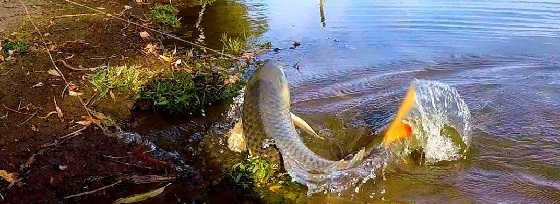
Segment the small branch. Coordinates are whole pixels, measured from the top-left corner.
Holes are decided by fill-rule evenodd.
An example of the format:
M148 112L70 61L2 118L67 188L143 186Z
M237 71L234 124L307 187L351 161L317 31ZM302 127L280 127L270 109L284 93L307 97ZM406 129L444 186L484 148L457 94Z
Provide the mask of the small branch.
M61 59L62 60L58 60L58 62L61 62L66 68L77 71L94 71L98 69L104 67L102 66L91 68L76 68L66 63L66 61Z
M94 16L99 15L94 13L92 14L79 14L67 15L55 16L52 18L61 18L74 17L89 16Z
M35 117L38 112L39 111L35 111L33 114L24 121L19 124L18 123L18 127L19 127L26 123L34 117Z
M67 199L75 197L80 197L80 196L92 194L97 192L100 191L113 187L123 182L120 180L112 184L98 188L93 190L80 193L72 195L66 196L65 195L64 199Z
M21 112L19 111L8 107L4 104L2 104L4 108L10 111L21 114L28 115L32 115L34 114Z

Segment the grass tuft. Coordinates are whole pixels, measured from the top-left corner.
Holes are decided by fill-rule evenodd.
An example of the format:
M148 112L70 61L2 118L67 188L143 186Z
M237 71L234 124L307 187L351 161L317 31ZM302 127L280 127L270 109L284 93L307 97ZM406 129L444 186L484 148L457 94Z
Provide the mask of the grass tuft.
M7 56L11 53L9 52L20 53L24 53L28 51L29 47L28 43L23 41L11 41L2 46L2 49L4 56Z
M239 55L240 54L247 48L246 43L245 41L240 38L236 38L228 36L227 33L223 33L221 37L221 41L223 46L223 49L227 52L235 55Z
M231 98L237 95L243 86L242 80L238 80L234 83L227 84L229 77L223 74L218 73L200 74L195 75L187 72L172 72L166 74L162 77L151 82L140 91L140 98L149 100L154 108L158 111L170 114L181 113L198 113L205 108L209 106L220 102L226 99Z
M101 97L105 96L105 95L111 91L117 91L137 93L143 85L147 83L156 73L156 72L137 66L128 66L111 66L107 68L99 70L91 77L90 81L97 89Z
M180 21L177 16L177 14L179 11L178 9L170 5L157 5L152 9L148 15L151 18L159 23L170 26L175 27L179 27L180 25Z

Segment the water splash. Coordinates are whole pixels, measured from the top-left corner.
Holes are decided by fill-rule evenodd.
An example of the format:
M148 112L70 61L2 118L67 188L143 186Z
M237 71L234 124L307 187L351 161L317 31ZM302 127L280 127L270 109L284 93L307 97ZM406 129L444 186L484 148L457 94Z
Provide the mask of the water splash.
M464 158L471 142L470 131L470 113L466 104L455 89L445 84L439 82L422 80L416 80L412 83L416 87L415 103L405 122L413 128L413 136L404 141L389 148L376 144L369 148L367 158L358 165L350 168L328 172L322 169L312 169L302 165L296 160L287 155L283 155L285 168L293 180L308 187L308 195L320 192L341 192L351 188L359 192L359 186L371 179L383 174L384 169L396 158L403 157L408 157L415 151L423 152L426 162L433 163L440 161L449 161Z
M412 139L404 141L404 154L409 156L412 151L418 150L424 153L426 163L435 163L441 161L450 161L465 158L471 142L470 112L464 100L461 98L456 89L440 82L423 80L416 80L412 83L416 88L416 98L414 106L409 113L407 123L412 127L413 135Z

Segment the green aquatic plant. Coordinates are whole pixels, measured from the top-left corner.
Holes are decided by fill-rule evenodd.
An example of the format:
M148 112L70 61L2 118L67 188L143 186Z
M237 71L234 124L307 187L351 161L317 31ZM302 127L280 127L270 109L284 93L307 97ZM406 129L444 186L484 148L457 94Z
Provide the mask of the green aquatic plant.
M231 98L237 95L243 86L243 82L239 80L232 83L227 82L229 79L227 75L215 72L213 73L199 73L195 74L186 72L171 72L165 74L160 78L154 80L141 89L140 94L140 98L149 100L156 110L171 114L178 113L198 113L205 108L209 106L220 102L226 99Z
M178 9L170 5L157 5L149 12L148 16L154 20L162 24L174 27L176 27L180 26L180 21L177 15L179 11Z
M19 53L23 53L27 52L29 48L29 44L27 42L21 41L15 40L17 41L10 41L2 46L2 49L4 56L8 56L10 53L11 52Z
M266 184L273 180L279 170L278 164L275 164L265 158L256 156L249 156L247 160L243 162L235 164L232 168L231 173L236 183L250 183L258 186Z
M220 40L222 43L223 48L226 52L237 55L242 53L247 47L246 43L242 38L236 37L230 37L227 33L223 33Z
M301 185L291 181L289 175L282 173L278 164L272 162L265 157L253 156L249 156L248 158L232 166L227 173L227 175L232 181L236 191L243 196L256 198L266 203L289 203L300 202L304 200L306 196L306 189Z
M137 93L143 85L147 83L156 73L156 72L143 68L139 66L129 66L125 65L123 66L110 66L104 69L99 70L92 75L90 81L96 88L99 93L102 97L111 91L117 91Z

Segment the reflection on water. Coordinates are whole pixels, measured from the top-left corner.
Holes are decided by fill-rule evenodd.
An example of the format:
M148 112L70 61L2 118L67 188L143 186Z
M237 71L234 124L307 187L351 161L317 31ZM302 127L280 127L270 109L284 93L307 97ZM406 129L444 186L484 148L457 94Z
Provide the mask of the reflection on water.
M202 22L206 43L214 46L223 31L240 35L248 30L257 30L261 39L271 41L274 47L280 48L279 52L271 52L261 58L278 60L286 64L286 74L291 86L293 112L303 116L312 126L333 137L342 136L356 140L343 140L337 144L323 144L332 148L328 151L311 145L319 154L335 158L353 151L361 144L377 140L378 134L393 116L404 93L414 78L444 82L457 90L471 111L471 155L465 160L431 163L419 165L413 162L397 162L388 164L382 177L377 177L361 185L358 192L352 190L339 194L316 194L309 198L311 202L332 202L367 201L378 199L435 203L450 200L457 202L522 202L549 203L560 200L560 166L560 57L560 3L553 1L516 1L512 0L478 1L459 0L397 1L342 0L332 1L269 1L245 0L238 3L227 1L206 8ZM238 8L234 16L225 16L221 11ZM302 43L296 49L289 49L294 41ZM443 133L452 136L454 130L446 129Z

